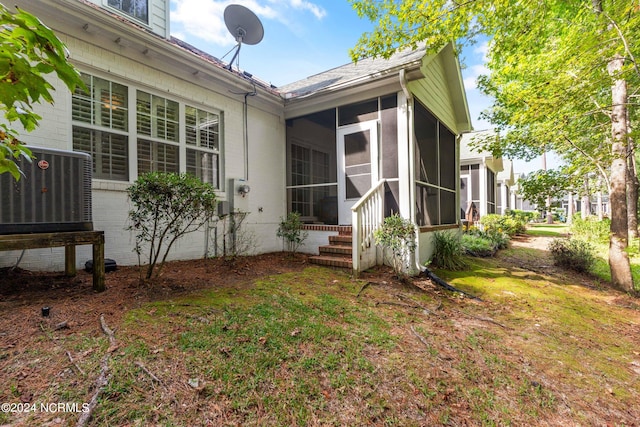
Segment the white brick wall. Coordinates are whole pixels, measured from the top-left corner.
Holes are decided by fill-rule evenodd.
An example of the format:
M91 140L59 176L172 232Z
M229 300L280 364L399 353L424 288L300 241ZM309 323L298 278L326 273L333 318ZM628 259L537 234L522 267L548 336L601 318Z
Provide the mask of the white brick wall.
M71 58L81 71L152 93L209 110L222 111L224 116L223 154L225 175L223 185L231 178L243 178L245 174L245 160L243 108L244 96L231 93L240 89L234 87L220 93L205 89L200 85L159 72L156 68L132 59L121 57L100 48L95 35L88 35L82 40L61 34L71 53ZM249 147L249 179L252 190L245 201L251 213L245 223L248 228L255 233L256 252L260 253L280 250L280 243L275 236L280 217L285 215L285 123L280 119L281 111L267 112L252 106L253 100L249 97L248 143ZM116 260L119 265L137 265L137 255L132 251L135 241L135 237L125 230L129 206L125 189L130 183L93 180L93 229L105 231L105 256ZM53 77L52 82L56 88L54 106L46 104L36 107L42 118L40 128L22 138L30 144L68 150L72 149L71 95L64 85ZM27 250L20 264L21 268L37 270L64 270L64 248ZM205 251L204 231L189 235L175 246L169 259L186 259L202 257ZM19 251L0 252L0 267L13 266L20 255ZM83 269L85 261L91 258L91 246L77 247L77 267ZM222 191L221 199L227 195ZM132 122L129 127L136 128Z

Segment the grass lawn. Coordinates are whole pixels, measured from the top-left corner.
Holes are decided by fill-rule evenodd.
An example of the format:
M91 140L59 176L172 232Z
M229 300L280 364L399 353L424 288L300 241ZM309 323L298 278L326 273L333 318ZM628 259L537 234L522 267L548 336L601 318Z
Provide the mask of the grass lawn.
M527 225L527 234L534 236L559 237L565 236L569 231L569 226L566 224L555 224L537 223Z
M609 244L605 241L589 240L589 244L593 247L596 260L591 271L595 276L607 282L611 280L611 274L608 259ZM570 226L566 224L548 224L539 223L535 224L530 224L527 229L527 234L533 236L542 236L560 238L565 237L570 230ZM632 273L637 290L640 291L640 241L636 240L631 242L627 251L630 261Z
M343 272L314 266L298 272L272 275L236 286L216 286L187 297L161 300L130 311L115 329L117 345L110 348L105 336L56 335L53 352L72 348L76 367L90 378L97 378L104 355L110 353L108 381L89 426L131 425L192 426L254 425L258 426L369 425L394 426L459 425L633 425L640 417L640 306L635 299L578 279L570 280L518 268L499 258L471 259L471 270L459 272L436 272L454 286L481 297L482 302L445 291L424 280L405 285L375 271L356 281ZM71 374L58 378L43 401L81 401L88 391L79 389ZM41 425L52 416L36 412L25 414L0 413L0 424ZM57 413L62 424L74 424L76 413ZM5 401L11 399L11 384L6 384ZM509 249L509 257L518 257L518 249ZM39 352L40 363L48 357L46 352Z

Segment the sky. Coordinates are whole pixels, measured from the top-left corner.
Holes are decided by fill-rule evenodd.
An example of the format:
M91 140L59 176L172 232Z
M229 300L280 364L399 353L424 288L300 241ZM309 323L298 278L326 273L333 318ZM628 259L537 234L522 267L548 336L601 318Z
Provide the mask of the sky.
M230 4L240 4L251 10L258 18L263 26L264 36L260 43L253 45L243 44L238 57L239 67L259 79L278 87L351 62L348 49L354 47L362 34L373 29L373 23L365 19L360 19L347 0L170 0L171 10L171 34L176 37L226 62L232 61L237 42L224 23L224 9ZM484 61L488 45L484 41L462 51L462 72L472 124L475 130L491 129L490 123L479 119L480 112L490 106L491 100L479 92L476 87L476 78L486 72ZM540 169L540 161L528 162L515 161L516 173Z

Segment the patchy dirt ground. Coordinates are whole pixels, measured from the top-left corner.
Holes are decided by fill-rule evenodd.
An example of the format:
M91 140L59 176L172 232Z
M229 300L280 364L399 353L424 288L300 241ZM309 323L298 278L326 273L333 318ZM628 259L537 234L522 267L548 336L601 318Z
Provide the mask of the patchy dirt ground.
M112 328L117 329L126 313L151 301L170 299L212 286L232 286L242 284L266 275L302 270L309 265L306 255L290 256L281 252L239 259L232 263L218 259L173 262L166 266L162 277L152 286L139 286L138 267L120 267L117 271L106 274L107 292L96 293L91 290L91 274L81 271L76 278L68 278L59 273L35 273L18 269L14 271L7 269L0 271L0 372L6 372L8 377L0 378L0 388L5 388L9 381L22 385L10 392L24 402L30 402L41 387L46 387L45 377L53 378L60 375L61 365L72 366L73 362L68 352L69 360L64 360L64 351L55 364L43 363L39 356L45 353L48 346L56 346L56 340L51 338L53 332L58 336L81 336L94 337L103 336L98 319L102 313ZM512 240L512 246L536 249L535 256L503 255L499 258L506 268L517 268L547 275L561 275L566 277L569 273L556 268L546 250L550 238L523 236ZM394 279L390 270L382 268L366 274L364 279L376 283L384 283L392 291ZM35 354L33 363L14 370L5 369L14 355L30 354ZM571 402L580 400L578 389L563 390L562 398ZM590 288L602 288L601 284L586 276L580 276L578 281ZM419 286L430 292L441 293L441 289L421 279ZM620 294L617 304L638 306L635 300ZM487 319L467 316L466 322L484 323ZM410 336L405 340L420 348L420 343ZM49 307L49 315L43 318L42 307ZM625 414L611 419L631 419ZM63 425L54 421L48 425ZM416 351L406 347L409 353Z
M123 314L147 302L180 296L207 287L219 285L231 285L267 275L299 270L308 265L307 256L298 253L295 257L282 253L273 253L250 257L241 257L231 262L220 259L202 259L167 263L161 276L153 286L140 286L138 267L118 267L117 271L106 273L106 291L98 294L92 290L92 274L80 270L75 278L68 278L62 273L31 272L20 269L12 270L7 268L0 270L0 349L16 348L30 343L23 338L34 336L41 332L43 322L47 327L64 329L71 333L95 333L99 315L104 314L114 325L118 324ZM49 307L49 316L42 317L42 307Z

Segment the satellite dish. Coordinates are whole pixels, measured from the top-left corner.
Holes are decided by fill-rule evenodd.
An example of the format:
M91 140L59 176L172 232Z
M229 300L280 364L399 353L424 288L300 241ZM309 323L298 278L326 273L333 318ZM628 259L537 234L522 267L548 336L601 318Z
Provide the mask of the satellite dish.
M224 20L227 28L237 41L236 51L233 57L229 63L228 69L230 69L234 61L238 57L240 50L242 44L255 45L259 43L262 39L264 34L264 29L258 17L250 10L242 5L232 4L225 8L224 13Z

